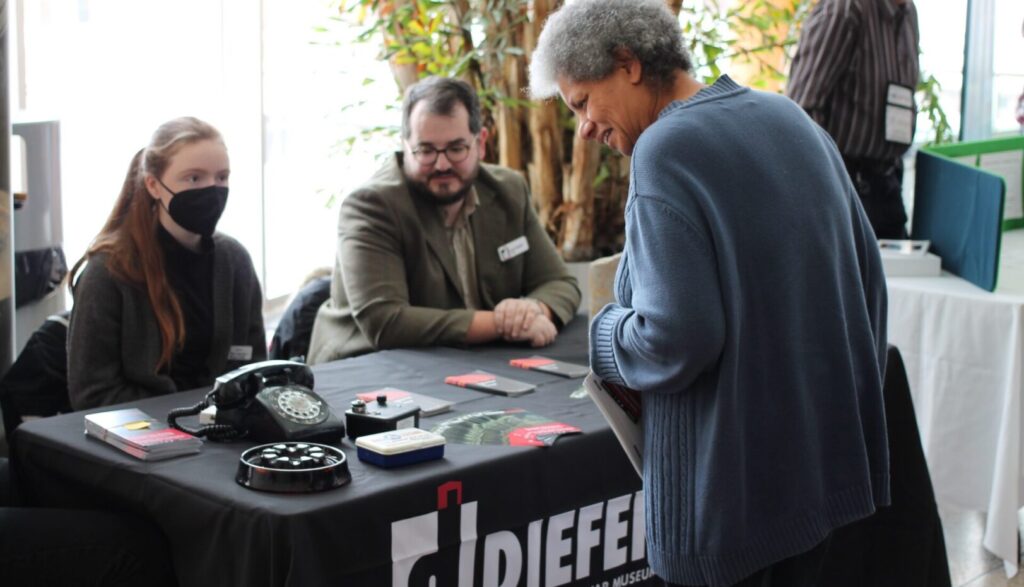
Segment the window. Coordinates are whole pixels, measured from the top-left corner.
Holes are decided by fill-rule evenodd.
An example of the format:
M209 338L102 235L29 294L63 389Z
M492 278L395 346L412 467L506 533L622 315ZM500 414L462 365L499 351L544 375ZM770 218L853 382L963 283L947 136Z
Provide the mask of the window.
M1016 109L1019 98L1024 91L1024 3L1019 0L1000 0L995 7L995 28L993 36L994 53L993 58L991 134L1017 133L1022 130L1016 119Z
M966 87L964 109L963 140L985 139L998 134L1020 131L1014 115L1017 99L1024 90L1024 62L1020 57L1024 52L1024 31L1024 4L1017 0L972 0L970 7L969 29L967 36L967 62L965 70Z
M248 247L258 268L262 265L260 241L260 161L258 140L259 82L249 74L259 71L258 33L245 38L243 32L254 19L244 0L179 0L170 3L153 0L34 0L7 5L22 12L10 16L12 35L12 87L11 116L13 121L49 119L60 120L64 249L70 264L80 258L111 210L133 155L148 142L151 133L164 121L183 115L194 115L215 125L224 135L232 161L231 197L221 226Z
M961 123L961 95L963 84L964 42L967 20L967 0L944 0L940 11L934 2L915 2L919 20L920 42L920 65L923 76L933 75L941 87L939 99L955 137L959 131ZM935 132L928 118L922 113L918 118L915 139L920 143L933 140Z
M398 126L401 113L388 107L395 103L398 91L386 62L379 60L380 42L355 43L356 28L327 18L334 14L324 2L264 1L263 34L264 183L266 272L265 293L269 299L297 291L304 277L315 268L333 266L337 239L338 204L344 196L367 180L379 164L378 159L398 147L398 137L387 133L376 133L364 141L361 132L369 128Z

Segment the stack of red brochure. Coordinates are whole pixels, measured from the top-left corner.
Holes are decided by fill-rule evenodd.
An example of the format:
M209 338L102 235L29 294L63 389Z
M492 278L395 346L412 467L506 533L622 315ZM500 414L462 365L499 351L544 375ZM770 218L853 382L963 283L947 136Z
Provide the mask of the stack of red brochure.
M185 454L198 453L202 445L201 439L171 427L136 408L130 408L96 413L85 416L85 433L114 446L139 459L146 460L161 460Z

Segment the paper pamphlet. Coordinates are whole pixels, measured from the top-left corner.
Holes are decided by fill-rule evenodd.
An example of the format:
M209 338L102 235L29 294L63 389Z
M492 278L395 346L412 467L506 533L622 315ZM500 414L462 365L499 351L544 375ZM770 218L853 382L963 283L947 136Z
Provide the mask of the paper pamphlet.
M449 442L463 444L529 446L550 447L561 437L582 432L580 428L561 422L555 421L548 417L526 411L520 408L501 409L458 415L435 426L432 431L445 437Z
M639 392L603 381L601 378L591 372L584 381L584 385L592 399L609 424L638 474L642 477L643 441L641 401Z
M1005 182L1006 193L1003 220L1010 220L1024 218L1024 204L1022 190L1022 181L1024 177L1024 151L1019 150L982 153L979 158L979 167L984 170L1002 176Z

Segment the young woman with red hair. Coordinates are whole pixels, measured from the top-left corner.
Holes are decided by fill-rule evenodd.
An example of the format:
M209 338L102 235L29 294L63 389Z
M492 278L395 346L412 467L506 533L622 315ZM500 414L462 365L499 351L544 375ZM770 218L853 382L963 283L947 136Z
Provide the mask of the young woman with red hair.
M229 164L226 148L219 132L210 125L192 117L173 119L157 129L148 145L134 156L118 199L105 225L68 277L74 298L68 337L68 382L71 405L75 410L113 404L210 385L217 376L244 363L267 358L262 312L262 294L250 256L239 242L214 230L227 201Z

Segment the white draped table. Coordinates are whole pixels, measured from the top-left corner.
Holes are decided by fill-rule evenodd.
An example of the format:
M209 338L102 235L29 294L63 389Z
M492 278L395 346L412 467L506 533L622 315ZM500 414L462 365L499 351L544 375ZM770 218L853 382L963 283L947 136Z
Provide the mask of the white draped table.
M1024 421L1024 368L1024 229L1003 234L1000 268L996 292L987 292L949 273L935 278L889 278L888 341L898 347L905 361L922 441L938 502L987 513L983 545L1003 560L1006 573L1011 577L1018 573L1018 511L1024 504L1022 425Z

